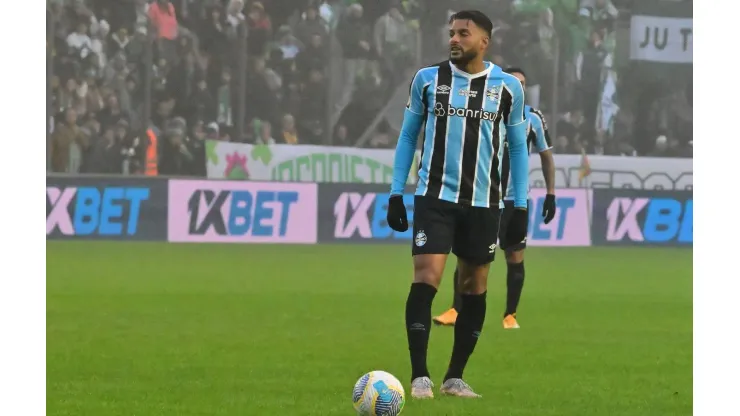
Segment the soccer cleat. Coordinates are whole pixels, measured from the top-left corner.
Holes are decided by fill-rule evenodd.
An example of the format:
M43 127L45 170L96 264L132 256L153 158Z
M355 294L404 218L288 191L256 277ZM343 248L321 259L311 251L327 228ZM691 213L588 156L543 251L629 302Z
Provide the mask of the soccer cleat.
M461 379L457 378L452 378L445 381L441 386L440 391L442 395L453 396L467 398L478 398L482 397L482 396L474 392L470 386Z
M422 399L433 398L433 383L429 377L417 377L412 381L411 386L411 397L417 399Z
M438 325L454 326L458 315L458 312L453 308L451 308L439 316L433 318L434 323Z
M516 318L515 314L510 314L505 316L503 320L503 325L504 329L519 329L520 327L516 319Z

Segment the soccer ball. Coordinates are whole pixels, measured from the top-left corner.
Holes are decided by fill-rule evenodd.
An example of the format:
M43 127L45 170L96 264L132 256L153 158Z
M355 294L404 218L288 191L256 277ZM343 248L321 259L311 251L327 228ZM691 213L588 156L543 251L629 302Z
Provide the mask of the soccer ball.
M371 371L360 378L356 383L353 390L353 401L354 407L358 414L364 416L396 416L400 414L405 404L405 393L401 382L395 377L389 373L384 371Z

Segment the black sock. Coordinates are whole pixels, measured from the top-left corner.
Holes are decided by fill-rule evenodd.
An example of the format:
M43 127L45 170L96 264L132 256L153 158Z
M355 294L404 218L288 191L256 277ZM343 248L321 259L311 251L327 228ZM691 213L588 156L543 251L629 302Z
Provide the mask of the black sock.
M412 367L412 380L418 377L429 377L426 360L428 343L431 326L431 319L432 315L431 311L432 303L437 291L434 287L425 283L412 283L406 306L406 325L408 342Z
M486 293L478 295L461 295L462 301L462 309L457 318L454 330L454 342L452 355L447 373L444 379L447 380L451 378L462 378L463 372L468 360L474 349L481 332L485 318L486 308Z
M458 282L458 276L459 272L456 267L454 275L454 283L453 302L452 307L459 313L462 307L462 303L461 296L459 291Z
M524 262L519 263L507 263L507 299L506 310L504 316L516 313L517 308L519 303L523 287L525 275Z

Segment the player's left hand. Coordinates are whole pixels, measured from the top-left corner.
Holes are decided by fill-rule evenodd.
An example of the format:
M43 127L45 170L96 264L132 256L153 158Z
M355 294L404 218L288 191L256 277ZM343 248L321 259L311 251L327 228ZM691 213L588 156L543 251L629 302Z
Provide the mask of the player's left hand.
M542 214L545 224L549 224L554 218L556 213L556 202L555 195L551 194L547 194L543 205Z
M391 195L388 202L387 221L388 225L394 230L398 232L404 232L408 230L408 223L406 207L402 195Z
M527 235L528 219L528 214L527 210L519 208L515 208L510 218L510 219L506 235L507 245L512 246L520 243L524 241Z

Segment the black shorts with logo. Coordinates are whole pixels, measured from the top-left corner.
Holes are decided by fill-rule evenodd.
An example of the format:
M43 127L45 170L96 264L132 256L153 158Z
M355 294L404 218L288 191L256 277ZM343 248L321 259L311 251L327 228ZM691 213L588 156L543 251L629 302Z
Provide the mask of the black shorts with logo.
M427 254L447 254L452 253L469 263L477 265L484 265L490 263L494 260L500 213L498 206L493 206L489 208L466 206L446 201L430 196L415 196L413 227L412 255Z
M509 223L511 219L512 212L514 211L514 201L510 200L504 200L504 208L501 212L499 232L498 233L499 247L505 251L518 251L526 249L526 235L524 240L518 243L508 246L505 238Z

